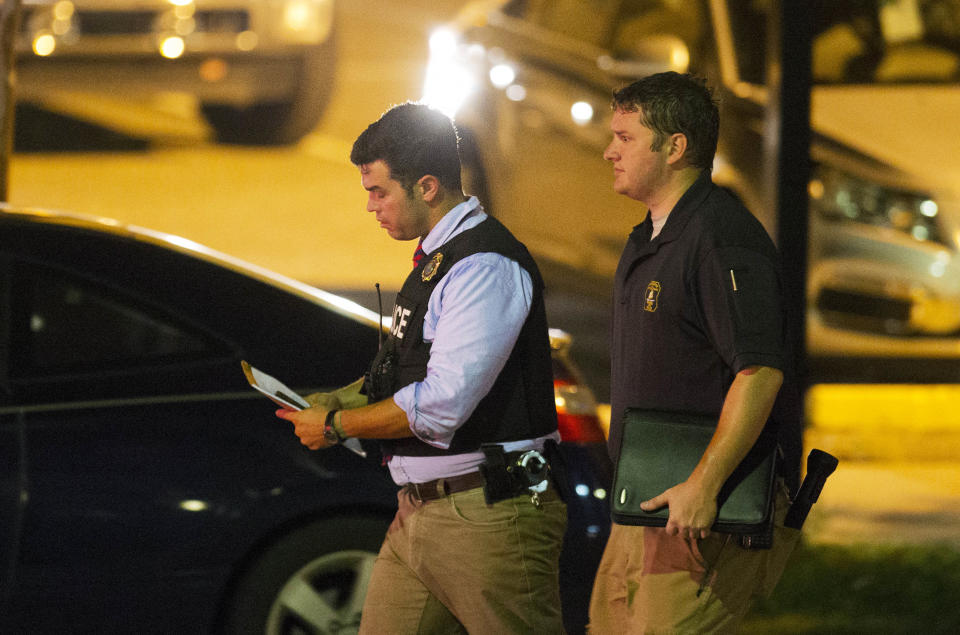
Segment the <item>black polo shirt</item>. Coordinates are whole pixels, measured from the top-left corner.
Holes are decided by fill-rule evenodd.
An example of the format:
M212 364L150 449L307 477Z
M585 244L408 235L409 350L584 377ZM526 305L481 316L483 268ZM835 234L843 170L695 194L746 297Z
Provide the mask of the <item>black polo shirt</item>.
M703 172L670 212L660 234L651 241L652 224L649 216L632 231L622 254L615 277L611 356L611 418L610 449L615 459L619 452L623 413L627 406L718 415L736 372L755 364L785 370L785 337L778 253L761 223L732 195L712 183L709 171Z

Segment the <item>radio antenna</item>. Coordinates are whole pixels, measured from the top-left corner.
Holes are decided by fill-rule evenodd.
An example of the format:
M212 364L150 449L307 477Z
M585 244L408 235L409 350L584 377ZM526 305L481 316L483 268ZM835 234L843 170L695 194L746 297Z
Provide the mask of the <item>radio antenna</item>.
M383 340L383 333L382 329L383 323L382 300L379 282L376 282L375 287L377 292L379 321L378 328L378 351L382 348Z

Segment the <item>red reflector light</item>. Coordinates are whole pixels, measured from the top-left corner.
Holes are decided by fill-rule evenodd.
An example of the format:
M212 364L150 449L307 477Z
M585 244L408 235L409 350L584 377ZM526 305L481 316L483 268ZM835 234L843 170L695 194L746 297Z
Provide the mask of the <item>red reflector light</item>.
M605 438L598 420L596 416L584 415L572 415L558 412L558 427L562 442L582 443L605 442Z
M590 390L585 386L573 382L556 379L554 383L555 399L558 417L558 427L562 442L582 443L605 442L605 437L597 415L595 398Z

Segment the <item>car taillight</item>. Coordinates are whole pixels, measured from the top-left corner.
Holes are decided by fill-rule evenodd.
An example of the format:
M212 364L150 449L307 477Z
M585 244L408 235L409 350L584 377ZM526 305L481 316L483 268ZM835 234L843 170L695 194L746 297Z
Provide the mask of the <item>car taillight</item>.
M562 442L583 443L604 442L605 438L597 414L597 408L594 396L588 387L560 379L555 379L554 388L559 430Z

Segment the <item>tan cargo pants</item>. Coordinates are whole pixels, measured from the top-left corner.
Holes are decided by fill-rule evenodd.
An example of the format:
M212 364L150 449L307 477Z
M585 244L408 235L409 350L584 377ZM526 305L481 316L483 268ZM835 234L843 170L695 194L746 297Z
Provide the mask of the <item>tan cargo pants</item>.
M782 527L788 503L786 489L781 487L776 506L773 548L768 550L749 550L741 548L734 536L714 532L705 539L695 540L668 535L663 528L632 526L614 524L595 581L591 599L589 632L593 635L654 633L658 634L707 633L734 633L757 597L769 595L779 580L788 558L799 538L799 531Z
M559 557L566 525L566 507L552 488L541 495L541 505L535 506L529 496L521 496L487 505L481 487L421 504L402 489L398 495L399 509L385 539L373 569L363 610L360 634L522 633L551 635L563 632L559 592Z

